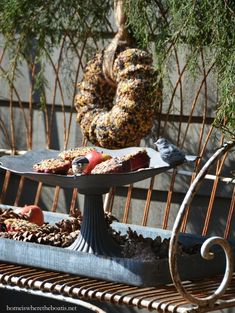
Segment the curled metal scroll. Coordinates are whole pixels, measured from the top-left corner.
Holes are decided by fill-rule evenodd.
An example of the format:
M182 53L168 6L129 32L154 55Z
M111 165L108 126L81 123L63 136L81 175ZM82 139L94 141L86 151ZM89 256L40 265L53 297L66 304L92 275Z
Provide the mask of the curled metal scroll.
M219 287L210 295L203 298L201 297L197 297L189 293L184 287L181 281L178 270L177 263L177 245L180 229L187 209L191 203L210 167L227 152L233 147L235 146L235 141L232 141L225 144L215 152L202 168L191 185L182 203L178 213L174 224L170 241L169 254L169 264L171 276L176 288L181 295L192 303L202 307L208 306L212 307L217 300L225 293L226 289L232 278L233 272L233 259L232 250L230 246L227 241L223 238L219 237L212 237L206 240L203 244L201 249L201 253L202 257L209 260L213 258L213 253L209 252L211 247L216 244L220 245L224 251L226 259L226 267L224 276L222 281Z

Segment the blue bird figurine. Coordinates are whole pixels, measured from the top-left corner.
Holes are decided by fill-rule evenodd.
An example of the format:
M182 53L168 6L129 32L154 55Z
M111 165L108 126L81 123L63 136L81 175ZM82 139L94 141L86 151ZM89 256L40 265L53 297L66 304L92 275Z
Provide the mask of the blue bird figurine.
M170 143L167 139L163 138L159 138L154 144L156 145L161 157L163 161L167 163L171 166L176 166L181 164L185 162L193 162L197 160L197 156L191 155L186 155L185 152L180 149L176 146Z

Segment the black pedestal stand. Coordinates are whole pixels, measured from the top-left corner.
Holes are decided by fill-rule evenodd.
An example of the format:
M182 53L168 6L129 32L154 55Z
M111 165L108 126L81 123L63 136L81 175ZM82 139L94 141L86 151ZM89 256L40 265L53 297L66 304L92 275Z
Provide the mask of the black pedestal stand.
M121 256L121 250L119 246L115 242L109 233L107 228L107 224L105 220L103 206L103 201L102 194L85 194L83 218L80 233L78 237L72 245L67 248L73 250L82 252L91 253L100 255L113 256L117 257Z

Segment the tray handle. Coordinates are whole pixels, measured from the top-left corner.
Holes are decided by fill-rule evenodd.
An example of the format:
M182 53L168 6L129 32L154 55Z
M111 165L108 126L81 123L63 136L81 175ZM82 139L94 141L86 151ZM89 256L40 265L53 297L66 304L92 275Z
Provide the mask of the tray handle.
M233 258L232 249L227 240L221 237L212 237L206 240L203 244L201 248L201 253L202 257L208 260L213 258L214 254L209 251L211 247L216 244L220 245L224 251L226 259L226 267L223 279L218 288L211 295L204 297L197 297L191 294L185 289L183 285L178 271L177 260L177 245L179 234L184 217L186 212L205 177L210 167L219 159L233 147L235 146L235 141L231 141L226 143L215 152L209 159L202 168L191 185L185 196L178 213L175 222L173 226L172 234L170 239L169 254L169 266L172 280L176 288L181 295L192 303L202 307L208 306L212 307L219 298L225 293L226 289L232 278L234 265Z

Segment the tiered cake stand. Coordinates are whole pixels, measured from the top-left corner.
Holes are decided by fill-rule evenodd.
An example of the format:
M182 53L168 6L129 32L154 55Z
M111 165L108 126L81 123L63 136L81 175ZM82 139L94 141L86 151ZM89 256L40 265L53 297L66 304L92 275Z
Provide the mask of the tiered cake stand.
M146 148L147 152L150 157L150 167L133 172L118 174L103 174L71 176L39 173L33 172L33 165L44 159L53 158L58 156L59 151L53 150L38 150L30 151L21 156L5 156L0 158L0 167L30 179L41 182L48 185L59 186L65 188L78 188L80 194L84 194L84 204L83 219L79 236L75 241L68 249L100 255L119 257L121 254L120 248L113 240L108 231L107 225L104 217L103 202L103 195L109 191L110 187L121 186L130 184L152 177L157 174L161 173L170 169L170 166L161 159L159 152L150 148ZM109 154L114 157L124 155L135 152L137 147L115 150L100 149L96 147L96 149Z

